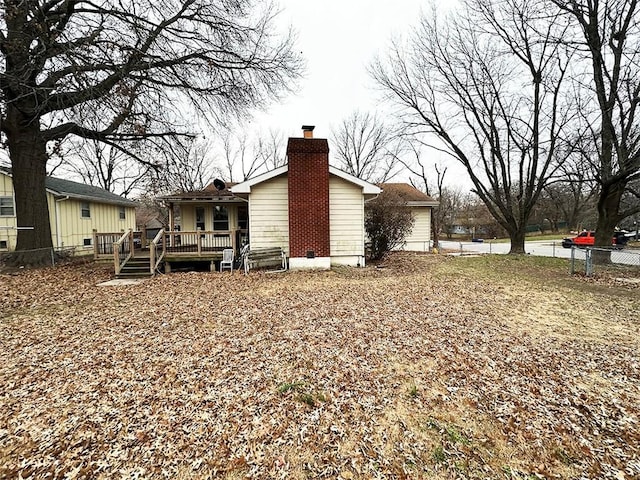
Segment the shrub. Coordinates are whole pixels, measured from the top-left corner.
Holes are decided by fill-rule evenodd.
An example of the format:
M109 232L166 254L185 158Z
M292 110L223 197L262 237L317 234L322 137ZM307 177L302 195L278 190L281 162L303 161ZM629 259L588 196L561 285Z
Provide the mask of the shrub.
M371 244L370 257L375 260L379 260L388 252L403 245L407 236L413 228L414 218L406 203L400 196L393 192L384 192L375 199L368 202L366 206L365 219L365 229Z

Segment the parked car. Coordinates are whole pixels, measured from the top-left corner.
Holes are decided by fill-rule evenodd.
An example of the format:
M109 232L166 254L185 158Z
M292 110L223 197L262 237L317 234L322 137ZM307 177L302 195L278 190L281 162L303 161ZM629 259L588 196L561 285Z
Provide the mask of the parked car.
M573 237L567 237L562 240L562 246L565 248L570 248L573 246L581 247L594 246L595 242L595 231L586 231L586 230ZM629 239L624 231L617 231L612 238L612 245L622 249L627 243Z

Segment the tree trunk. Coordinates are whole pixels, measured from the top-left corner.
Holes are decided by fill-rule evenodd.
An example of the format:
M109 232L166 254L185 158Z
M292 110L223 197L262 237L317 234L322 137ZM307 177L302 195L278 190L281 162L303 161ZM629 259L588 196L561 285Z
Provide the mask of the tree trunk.
M9 108L15 112L8 112L7 119L4 126L12 165L12 174L18 231L16 248L17 252L13 257L12 263L29 264L40 264L49 263L51 258L52 238L45 184L47 155L45 142L42 138L39 121L26 122L16 110Z
M525 247L524 249L525 242L525 234L526 232L524 226L508 232L511 240L510 254L525 254Z
M612 240L614 232L620 218L618 214L620 202L626 186L626 181L619 181L619 182L603 185L597 206L598 210L598 217L595 234L595 247L598 247L610 249L612 245ZM593 251L593 260L595 264L607 264L611 263L611 255L610 251Z
M440 227L437 215L439 213L433 209L431 211L431 226L433 241L433 248L435 249L439 248L439 233Z
M619 210L620 202L626 186L626 181L620 181L612 184L603 185L597 206L598 212L598 217L595 234L595 246L608 247L612 246L612 238L616 227L620 219L618 214Z

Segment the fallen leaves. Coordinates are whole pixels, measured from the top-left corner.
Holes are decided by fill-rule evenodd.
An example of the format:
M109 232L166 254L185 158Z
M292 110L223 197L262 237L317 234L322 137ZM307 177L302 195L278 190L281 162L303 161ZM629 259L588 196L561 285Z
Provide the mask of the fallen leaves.
M386 269L339 269L329 272L235 275L213 273L171 274L126 288L95 287L110 271L97 265L69 266L0 276L4 293L0 312L0 477L67 478L422 478L526 478L632 478L640 476L640 391L639 324L636 301L593 292L543 288L506 279L450 273L453 260L431 256L394 255L386 261Z

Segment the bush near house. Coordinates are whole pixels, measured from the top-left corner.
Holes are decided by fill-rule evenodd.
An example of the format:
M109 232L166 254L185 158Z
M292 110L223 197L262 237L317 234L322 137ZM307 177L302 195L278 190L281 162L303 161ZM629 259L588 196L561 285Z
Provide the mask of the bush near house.
M365 229L371 245L370 258L374 260L379 260L388 252L402 246L414 226L414 218L406 203L397 193L390 191L385 191L376 198L367 203L365 215Z

